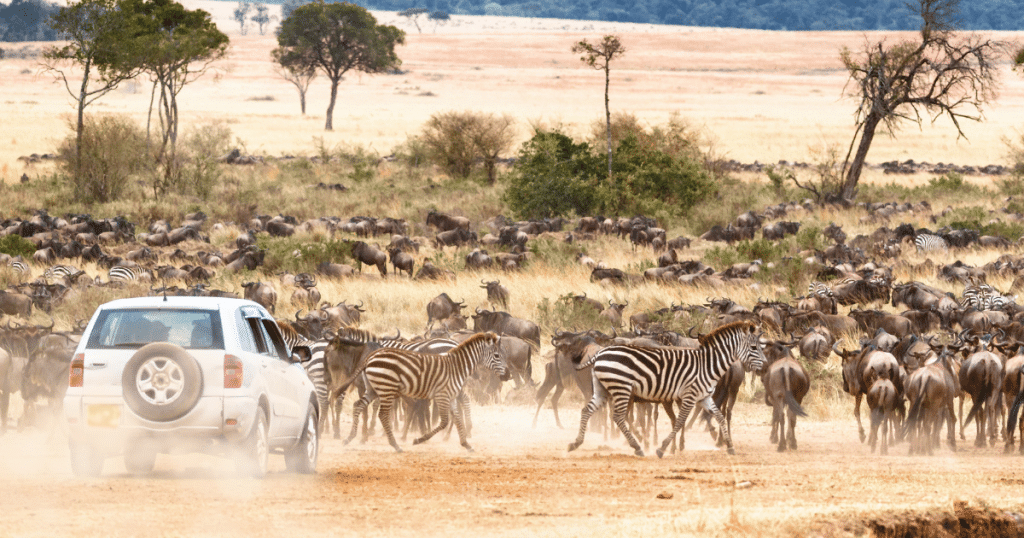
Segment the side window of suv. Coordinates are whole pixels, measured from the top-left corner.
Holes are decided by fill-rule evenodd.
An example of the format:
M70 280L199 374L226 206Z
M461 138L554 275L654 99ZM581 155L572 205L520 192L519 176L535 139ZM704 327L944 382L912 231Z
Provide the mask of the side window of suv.
M288 360L291 354L284 342L279 329L273 320L266 319L262 319L263 326L265 333L269 337L268 342L271 349L270 354L274 355L283 360Z
M245 319L246 324L250 330L250 335L256 347L256 352L265 355L274 355L269 351L268 340L259 318L247 317Z

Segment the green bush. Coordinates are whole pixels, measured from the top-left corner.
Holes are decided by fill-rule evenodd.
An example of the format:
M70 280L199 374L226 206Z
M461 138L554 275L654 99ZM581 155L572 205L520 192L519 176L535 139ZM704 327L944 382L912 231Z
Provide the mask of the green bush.
M527 245L531 253L531 257L538 262L541 262L549 266L557 268L572 266L576 266L576 254L581 251L579 246L549 237L539 237L528 242Z
M953 229L971 229L980 231L983 227L983 222L989 219L988 211L984 208L976 206L968 206L954 209L937 219L937 224L941 227L949 227Z
M601 172L602 160L594 154L587 143L575 143L570 137L558 132L538 132L521 147L513 172L507 176L507 185L503 199L515 217L523 219L535 219L565 215L593 215L597 202L594 189L594 179Z
M323 262L342 263L350 262L353 258L351 252L353 242L333 239L319 242L314 242L294 237L279 237L265 236L261 234L257 238L258 247L266 251L262 272L270 274L286 271L295 273L312 271Z
M931 189L935 190L955 192L961 192L965 189L974 189L974 186L964 181L963 176L955 171L949 171L946 174L930 179L928 184Z
M149 157L145 132L129 118L115 115L85 116L80 149L77 145L76 127L73 123L69 126L72 132L58 147L59 164L66 183L74 192L77 199L86 203L101 203L119 200L129 188L134 177L144 172L152 161Z
M0 237L0 253L4 253L13 256L21 256L29 259L36 250L35 245L31 242L19 235L13 234Z

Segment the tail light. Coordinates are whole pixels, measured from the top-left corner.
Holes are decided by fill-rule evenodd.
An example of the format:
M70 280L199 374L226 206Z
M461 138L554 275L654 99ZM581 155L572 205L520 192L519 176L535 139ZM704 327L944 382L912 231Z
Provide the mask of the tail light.
M70 367L69 374L69 387L83 387L84 371L84 353L79 353L73 357Z
M240 358L232 355L225 355L224 360L224 388L228 389L235 388L241 388L243 379L243 364Z

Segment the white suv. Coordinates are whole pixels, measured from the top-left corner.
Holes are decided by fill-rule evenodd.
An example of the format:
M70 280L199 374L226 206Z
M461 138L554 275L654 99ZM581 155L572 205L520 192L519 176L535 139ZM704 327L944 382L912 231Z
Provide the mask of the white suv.
M69 425L72 469L76 475L99 476L107 456L123 454L125 467L134 474L152 471L157 453L201 452L225 455L235 458L239 472L259 478L266 474L269 452L284 452L289 471L315 473L319 446L318 405L312 384L302 366L291 355L272 316L260 305L249 300L203 297L156 297L115 300L100 306L94 314L71 360L69 387L64 400L64 412Z

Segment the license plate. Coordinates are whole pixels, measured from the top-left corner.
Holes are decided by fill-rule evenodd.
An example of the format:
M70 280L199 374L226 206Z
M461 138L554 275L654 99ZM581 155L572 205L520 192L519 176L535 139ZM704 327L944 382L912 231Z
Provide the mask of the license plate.
M121 406L114 404L92 404L87 406L87 426L109 428L116 428L119 424L121 413Z

